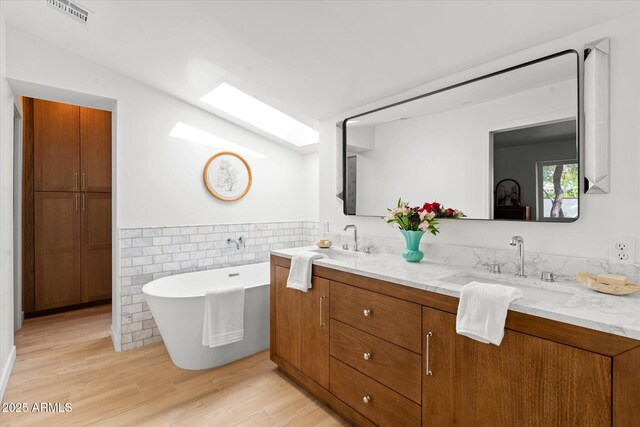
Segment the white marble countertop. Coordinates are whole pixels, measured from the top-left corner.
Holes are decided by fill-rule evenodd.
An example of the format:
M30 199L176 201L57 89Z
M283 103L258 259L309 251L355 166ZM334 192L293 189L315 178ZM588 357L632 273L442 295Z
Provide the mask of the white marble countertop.
M549 283L529 278L518 278L508 274L494 274L481 270L431 262L423 260L419 263L408 263L399 255L357 253L333 248L326 250L320 250L314 246L307 247L275 250L270 251L272 255L290 258L296 252L308 250L325 254L326 258L315 260L313 264L363 276L374 278L428 291L459 298L462 286L441 280L450 276L464 274L483 278L487 281L545 289L571 294L565 303L555 303L527 297L512 302L510 310L640 340L640 293L626 296L615 296L599 293L583 287L576 283L558 282Z

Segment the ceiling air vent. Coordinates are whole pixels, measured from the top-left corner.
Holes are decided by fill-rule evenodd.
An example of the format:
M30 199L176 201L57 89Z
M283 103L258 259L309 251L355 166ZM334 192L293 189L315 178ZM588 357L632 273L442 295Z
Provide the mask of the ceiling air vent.
M87 24L89 15L89 11L88 10L69 0L46 0L46 3L53 8L68 17L70 17L83 24Z

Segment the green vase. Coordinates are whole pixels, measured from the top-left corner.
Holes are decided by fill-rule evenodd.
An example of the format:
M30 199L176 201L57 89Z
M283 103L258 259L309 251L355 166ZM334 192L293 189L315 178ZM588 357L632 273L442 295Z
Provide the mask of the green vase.
M407 249L402 254L403 258L408 262L417 262L421 261L424 255L422 251L419 250L420 241L425 231L419 231L401 230L406 242Z

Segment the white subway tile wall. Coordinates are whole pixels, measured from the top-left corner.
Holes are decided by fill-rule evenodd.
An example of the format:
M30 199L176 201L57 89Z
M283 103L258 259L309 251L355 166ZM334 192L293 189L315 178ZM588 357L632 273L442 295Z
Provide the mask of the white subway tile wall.
M160 334L142 294L142 286L150 281L163 277L176 274L264 262L268 261L270 250L306 246L314 243L319 233L319 223L310 221L291 221L285 222L251 223L141 228L128 228L120 230L120 242L121 322L122 326L121 343L122 352L160 341ZM245 244L238 250L235 243L228 245L227 238L237 239L241 236L246 239Z

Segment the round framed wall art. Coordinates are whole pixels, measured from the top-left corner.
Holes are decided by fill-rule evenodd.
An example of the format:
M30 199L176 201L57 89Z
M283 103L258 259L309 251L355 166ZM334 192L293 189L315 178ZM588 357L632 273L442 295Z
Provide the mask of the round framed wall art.
M252 183L252 174L250 166L244 158L237 154L232 152L219 152L210 158L206 163L203 174L203 178L207 189L213 196L222 201L229 202L240 200L248 193Z

